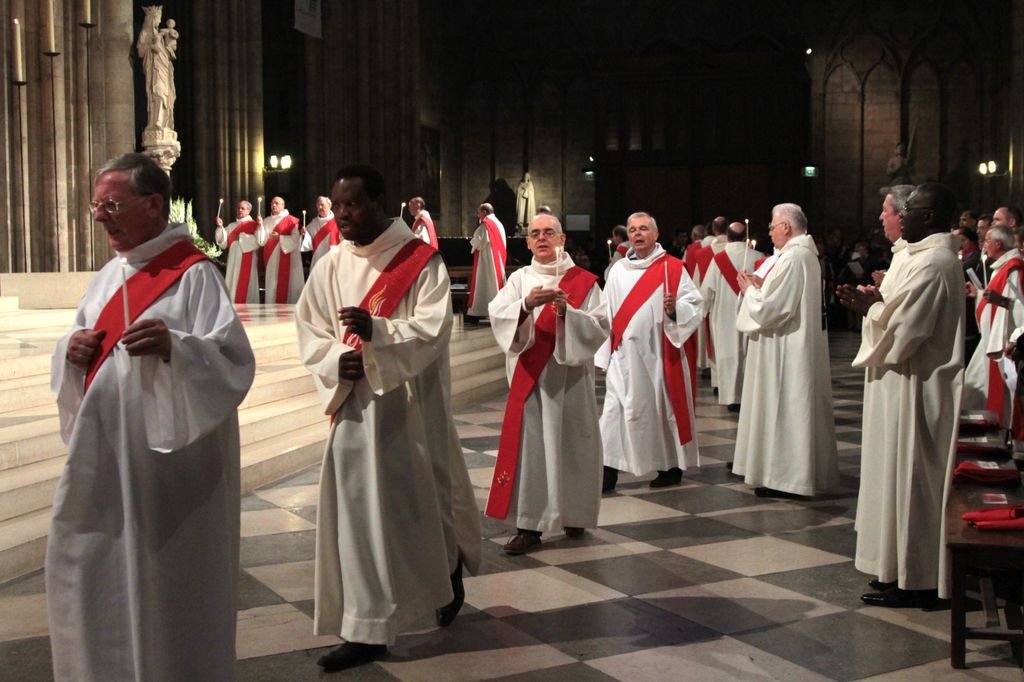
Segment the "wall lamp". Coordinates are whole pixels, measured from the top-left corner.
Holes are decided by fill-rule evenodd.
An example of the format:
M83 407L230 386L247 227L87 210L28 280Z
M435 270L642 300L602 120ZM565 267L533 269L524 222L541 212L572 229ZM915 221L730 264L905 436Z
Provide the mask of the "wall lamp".
M282 172L290 170L293 164L293 158L289 155L286 154L279 157L278 155L271 155L269 158L268 164L265 168L265 172L269 173Z
M979 174L983 176L995 176L1004 174L1004 173L995 160L990 160L979 163L978 168Z

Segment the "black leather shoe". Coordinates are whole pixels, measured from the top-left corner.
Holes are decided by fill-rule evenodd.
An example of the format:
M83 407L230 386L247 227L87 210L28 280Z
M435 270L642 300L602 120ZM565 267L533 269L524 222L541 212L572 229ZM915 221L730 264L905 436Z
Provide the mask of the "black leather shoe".
M937 590L905 590L895 587L884 592L868 593L861 596L861 600L868 605L889 608L927 608L937 605Z
M346 642L318 659L317 664L323 668L325 672L333 672L360 666L376 660L384 656L387 651L387 645L369 644L354 642Z
M784 491L773 489L766 487L755 487L754 492L757 497L768 498L791 499L807 499L807 497Z
M881 582L877 579L873 579L868 582L869 588L877 592L884 592L890 589L897 587L898 583L896 582L887 582L889 583Z
M453 600L448 604L436 610L436 621L439 626L446 627L450 625L458 614L464 602L465 597L465 593L462 576L463 568L461 557L460 556L456 568L450 576L453 593Z
M542 543L541 538L542 532L517 529L517 534L512 538L503 546L503 550L508 554L513 555L521 555L534 550L540 547Z
M603 476L602 493L612 492L616 487L618 476L618 470L604 465L603 472Z
M683 473L681 469L677 467L673 467L665 471L659 471L657 477L650 482L649 486L652 488L661 488L679 484L682 479Z
M732 413L739 413L740 411L740 404L738 403L732 403L734 404L729 404L727 407L728 411Z
M580 538L584 535L585 529L581 527L564 527L564 531L567 538L574 539Z

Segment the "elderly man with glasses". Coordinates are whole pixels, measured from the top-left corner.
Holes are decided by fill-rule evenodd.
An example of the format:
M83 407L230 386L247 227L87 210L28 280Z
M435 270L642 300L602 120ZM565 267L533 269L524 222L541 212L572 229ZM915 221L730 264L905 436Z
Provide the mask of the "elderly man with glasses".
M239 552L239 429L237 409L254 379L254 357L217 267L194 247L186 225L168 225L170 179L149 156L129 153L109 162L97 172L91 206L116 255L92 280L80 304L72 330L59 342L52 361L52 381L68 458L55 498L45 569L55 678L63 680L234 679L236 591Z

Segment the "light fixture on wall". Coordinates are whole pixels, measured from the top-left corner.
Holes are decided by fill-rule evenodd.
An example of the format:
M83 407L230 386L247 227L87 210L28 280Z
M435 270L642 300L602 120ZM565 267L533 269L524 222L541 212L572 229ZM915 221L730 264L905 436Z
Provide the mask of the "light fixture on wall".
M582 172L583 172L584 180L588 182L593 182L595 178L595 173L594 158L592 155L588 157L588 161L587 165L583 167Z
M270 156L267 164L264 169L265 173L277 173L289 171L292 167L293 163L293 159L290 155L286 154L279 156L275 154Z
M979 174L983 176L996 176L1005 174L995 160L989 160L979 163L978 169Z

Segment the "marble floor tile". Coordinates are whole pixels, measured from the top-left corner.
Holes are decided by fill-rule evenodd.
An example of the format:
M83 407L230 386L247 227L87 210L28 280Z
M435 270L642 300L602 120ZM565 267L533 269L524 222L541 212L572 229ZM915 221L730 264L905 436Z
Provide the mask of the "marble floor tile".
M315 531L310 530L292 533L246 537L242 537L240 541L240 566L247 567L278 563L284 558L290 561L301 560L313 560L315 552Z
M823 682L829 679L776 656L728 637L690 644L655 648L642 651L588 661L587 664L616 679L625 682L663 682L667 680L685 680L689 682L702 682L783 680L787 682Z
M500 425L504 417L504 410L498 411L487 411L471 413L463 413L456 416L457 420L467 424L478 425ZM461 434L461 424L459 430Z
M614 682L613 678L583 663L575 663L569 665L552 667L541 670L527 672L493 678L494 682Z
M333 636L317 636L313 634L313 620L289 604L281 604L254 608L239 612L236 641L237 657L242 659L333 645L337 645L342 640Z
M609 526L609 529L624 536L649 543L663 549L671 549L685 546L702 545L731 540L755 537L756 534L726 523L722 523L716 520L692 516L685 516L630 524Z
M535 612L561 608L610 599L623 598L623 594L554 566L465 578L466 602L477 608L498 616L503 616L518 612Z
M52 682L54 678L50 640L48 636L40 636L7 641L0 641L0 682ZM0 618L5 618L6 614Z
M763 504L763 500L746 494L721 489L716 486L705 485L683 491L676 490L657 493L644 498L649 501L693 514L701 514L713 511L719 511Z
M938 660L877 675L861 678L860 682L961 682L969 680L977 680L985 682L1019 682L1024 677L1019 666L1009 658L1009 645L1005 645L1003 652L982 652L968 651L966 657L966 669L958 670L951 667L948 660Z
M506 647L494 650L453 653L419 660L403 662L379 661L378 665L396 678L405 682L435 682L442 679L451 682L470 682L474 680L483 680L516 673L532 671L575 663L574 659L545 644L537 644L532 646Z
M313 524L298 516L283 509L269 509L264 510L241 512L241 538L265 535L290 533L298 531L310 530L316 527Z
M550 565L559 565L574 563L661 551L659 547L644 542L625 542L616 544L605 543L579 547L570 547L554 549L544 549L531 553L532 558Z
M314 561L301 561L260 566L243 569L249 574L288 602L293 602L312 599L314 595Z
M671 551L703 562L710 563L747 576L755 576L848 561L848 557L833 554L770 536L752 538L691 547L682 547Z
M609 526L640 521L647 521L655 519L683 516L684 513L667 507L631 497L618 496L616 497L607 497L602 500L599 516L599 526Z
M716 514L714 518L719 521L740 527L753 532L765 534L775 534L787 532L808 530L814 528L852 524L852 519L837 517L810 509L800 507L787 509L779 505L765 508L732 510L728 513Z
M473 439L496 436L500 436L500 428L497 429L473 424L468 424L464 425L456 425L460 440Z
M638 598L667 611L675 613L723 634L731 635L768 628L840 612L844 609L810 597L805 594L774 586L754 578L740 578L732 580L698 585L639 595Z
M476 467L468 470L471 483L474 487L489 491L493 479L494 461L492 458L490 466Z

